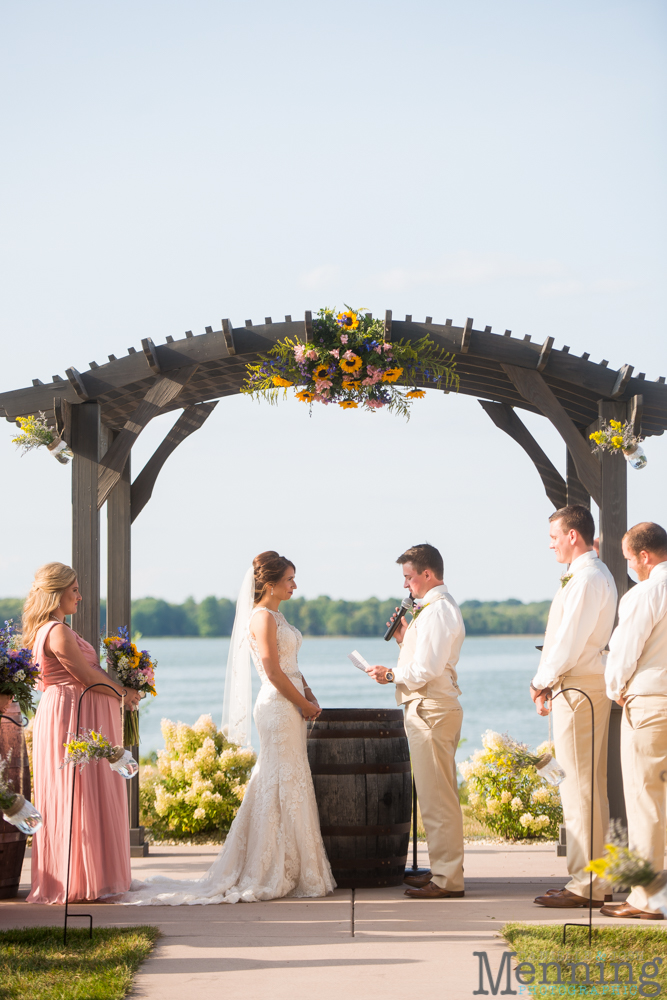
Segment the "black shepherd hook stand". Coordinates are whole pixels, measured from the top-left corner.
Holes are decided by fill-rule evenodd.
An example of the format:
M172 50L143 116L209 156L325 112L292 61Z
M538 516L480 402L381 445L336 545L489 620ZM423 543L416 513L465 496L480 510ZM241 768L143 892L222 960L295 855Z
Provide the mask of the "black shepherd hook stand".
M421 868L418 866L417 853L418 835L417 837L418 817L418 801L415 781L413 773L412 784L412 830L413 852L413 862L412 867L409 873L412 876L418 876L427 875L429 868Z
M552 696L552 700L559 695L569 691L577 692L583 695L588 701L591 711L591 725L592 729L591 744L591 792L590 843L589 862L593 860L594 809L595 795L595 719L593 703L588 694L582 690L575 687L562 688L562 689ZM589 874L589 907L588 930L588 942L590 947L592 940L593 885L593 874L592 869ZM581 927L586 925L571 923L564 923L563 928L563 944L566 944L566 931L568 926Z
M24 728L28 725L28 721L27 717L23 716L21 723L11 716L0 713L0 720L6 719L14 724L20 728Z
M69 911L69 893L73 824L73 820L77 767L74 763L73 769L69 828L65 907L63 943L65 947L67 943L67 933L68 919L73 918L86 917L89 921L89 938L92 939L93 921L92 915L84 913L72 915ZM75 737L79 736L81 706L84 695L93 688L100 687L105 687L112 691L121 701L122 697L110 684L99 682L85 688L78 700L76 730Z

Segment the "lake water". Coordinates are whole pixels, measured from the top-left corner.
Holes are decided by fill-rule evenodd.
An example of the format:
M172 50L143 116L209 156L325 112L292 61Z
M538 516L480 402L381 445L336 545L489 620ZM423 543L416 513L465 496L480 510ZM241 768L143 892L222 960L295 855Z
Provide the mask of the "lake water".
M538 717L528 692L529 684L538 664L539 654L535 647L542 637L516 636L512 637L470 637L465 640L458 667L464 715L462 736L466 741L457 754L461 760L481 745L480 735L488 728L510 734L534 746L548 738L548 720ZM155 698L148 696L141 705L141 754L164 747L159 725L163 717L191 724L202 714L209 713L220 727L225 673L229 638L143 638L142 643L157 659L156 683L158 694ZM354 667L346 657L355 648L372 664L395 666L398 654L397 644L369 638L307 638L303 642L299 656L300 667L323 708L395 708L394 685L380 686ZM259 688L259 680L253 667L254 696ZM253 746L258 750L259 742L253 726Z

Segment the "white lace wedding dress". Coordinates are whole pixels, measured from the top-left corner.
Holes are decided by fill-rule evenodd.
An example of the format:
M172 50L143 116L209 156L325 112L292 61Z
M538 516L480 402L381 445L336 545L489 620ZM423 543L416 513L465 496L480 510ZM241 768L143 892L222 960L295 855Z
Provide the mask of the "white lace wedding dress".
M321 835L317 808L306 748L306 724L297 707L280 694L266 676L253 637L250 633L251 656L263 683L253 713L260 739L260 754L241 805L220 853L205 876L197 880L178 880L155 876L143 883L133 882L130 890L119 902L128 905L167 905L251 902L282 897L320 897L332 891L335 885ZM303 678L298 668L297 655L302 640L301 633L287 622L281 613L257 607L252 613L271 613L276 621L280 667L302 694Z

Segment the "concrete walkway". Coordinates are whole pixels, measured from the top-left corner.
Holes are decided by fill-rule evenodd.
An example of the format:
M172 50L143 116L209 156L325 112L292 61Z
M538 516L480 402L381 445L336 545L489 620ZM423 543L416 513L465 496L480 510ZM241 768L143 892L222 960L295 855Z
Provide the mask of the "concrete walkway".
M276 900L265 903L183 907L73 906L75 912L93 912L95 926L149 923L158 926L164 935L137 977L133 996L153 1000L211 1000L230 996L247 1000L302 1000L390 1000L414 996L421 1000L457 1000L470 997L478 987L479 961L472 952L487 951L494 975L506 946L499 934L505 921L561 923L566 919L586 922L584 910L552 911L534 905L533 897L550 886L562 886L566 880L565 858L558 858L552 845L524 846L472 844L466 848L466 897L458 900L418 901L405 897L402 888L356 890L354 904L350 890L341 889L323 900ZM133 875L138 878L162 872L174 877L193 878L203 874L218 851L215 847L156 847L148 858L132 860ZM0 902L0 928L62 924L63 908L25 904L29 883L29 863L26 859L20 899ZM419 865L428 864L424 847L419 852ZM613 922L594 913L594 924Z

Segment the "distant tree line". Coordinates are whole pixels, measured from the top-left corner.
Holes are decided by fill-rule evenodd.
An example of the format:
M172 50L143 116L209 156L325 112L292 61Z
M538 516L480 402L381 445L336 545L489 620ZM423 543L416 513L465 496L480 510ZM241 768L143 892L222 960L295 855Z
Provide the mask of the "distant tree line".
M307 636L325 636L344 635L370 637L383 635L389 616L400 602L400 597L381 601L374 597L361 601L334 600L324 595L314 599L296 598L284 604L282 609L288 621ZM181 604L171 604L161 599L148 597L132 601L132 632L139 632L146 636L196 636L207 637L230 636L235 614L235 601L210 596L197 603L191 597ZM462 603L461 608L468 635L504 635L537 634L544 632L550 601L525 604L515 598L500 602L471 600ZM12 618L19 624L23 600L9 598L0 600L0 622ZM106 623L105 605L102 601L102 630Z

